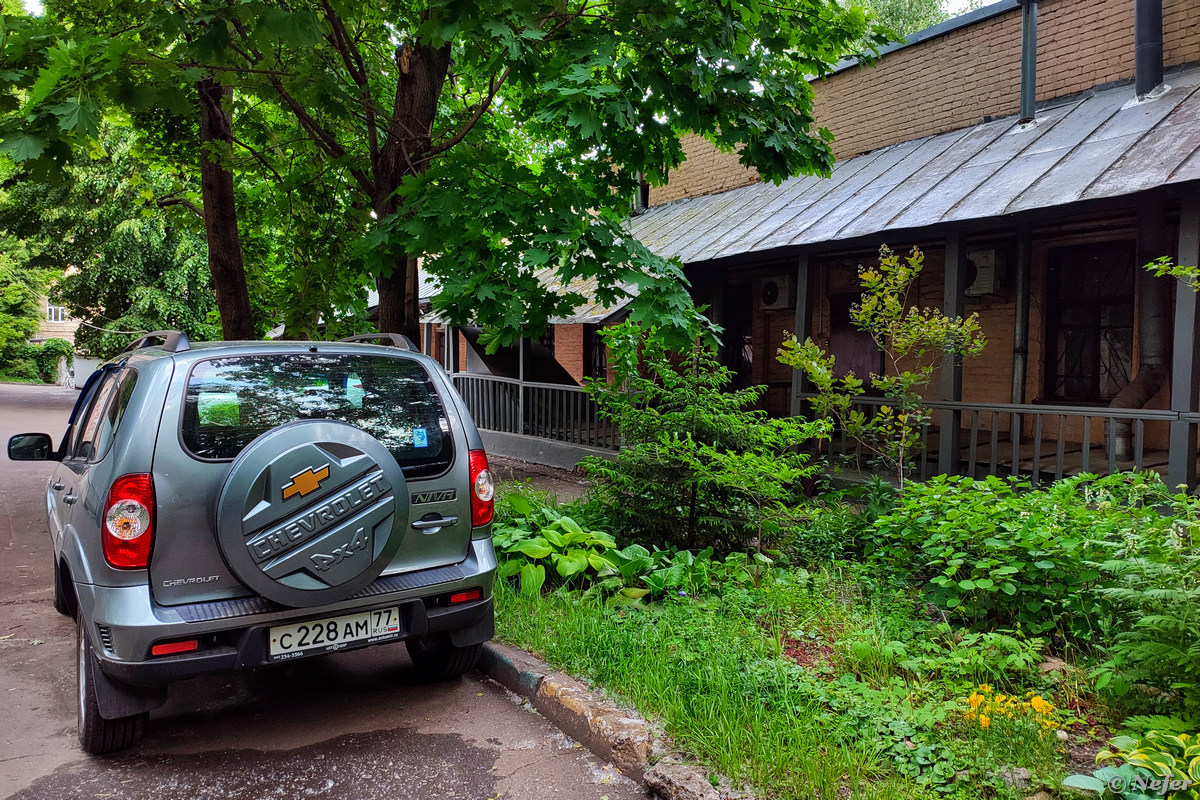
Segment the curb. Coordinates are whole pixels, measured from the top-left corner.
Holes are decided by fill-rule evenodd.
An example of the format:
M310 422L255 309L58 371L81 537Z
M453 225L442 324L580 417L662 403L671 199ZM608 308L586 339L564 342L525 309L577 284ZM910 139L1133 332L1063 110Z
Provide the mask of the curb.
M485 643L478 668L498 683L531 703L536 710L598 757L608 760L624 775L643 784L665 800L720 800L724 797L745 796L719 793L710 783L707 772L700 767L679 763L670 757L665 747L655 739L646 720L600 697L581 682L563 673L554 671L544 662L524 650L493 642Z

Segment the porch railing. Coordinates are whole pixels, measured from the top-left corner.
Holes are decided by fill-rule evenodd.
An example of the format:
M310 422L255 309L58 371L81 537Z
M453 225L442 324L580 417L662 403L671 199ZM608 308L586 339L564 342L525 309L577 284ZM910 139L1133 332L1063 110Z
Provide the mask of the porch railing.
M451 377L455 387L466 403L477 426L489 430L535 436L541 438L599 448L616 449L620 448L620 436L615 424L601 417L596 403L582 388L557 384L526 382L508 378L470 373L455 373Z
M1030 405L929 401L923 405L932 412L933 425L921 431L921 452L914 454L912 466L915 476L922 480L936 473L942 440L938 424L942 411L956 412L959 422L958 451L950 459L956 473L975 476L986 474L1022 476L1035 483L1086 472L1105 473L1131 469L1167 470L1169 423L1193 416L1165 410L1053 405ZM834 431L832 446L833 451L859 460L861 467L869 456L849 438L844 430ZM883 398L860 397L853 406L869 416L890 402Z

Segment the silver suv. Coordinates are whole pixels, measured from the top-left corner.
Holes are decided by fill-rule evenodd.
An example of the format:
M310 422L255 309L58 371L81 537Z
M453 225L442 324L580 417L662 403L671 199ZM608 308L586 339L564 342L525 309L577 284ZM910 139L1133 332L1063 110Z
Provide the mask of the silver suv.
M21 434L9 440L9 459L59 461L45 494L55 558L55 609L77 620L78 735L84 750L96 754L126 748L137 738L150 711L165 703L168 683L202 674L247 668L403 639L418 671L429 679L451 678L472 668L493 630L492 586L496 565L490 532L494 488L479 433L445 373L428 357L396 347L344 342L245 342L192 344L178 331L145 336L87 380L57 451L47 434Z

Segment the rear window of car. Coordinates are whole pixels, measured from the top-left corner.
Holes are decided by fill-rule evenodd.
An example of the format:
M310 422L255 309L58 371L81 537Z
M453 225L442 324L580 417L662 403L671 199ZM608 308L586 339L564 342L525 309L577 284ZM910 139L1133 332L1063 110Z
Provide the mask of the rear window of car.
M408 476L434 475L444 470L452 460L452 438L443 404L425 368L414 360L374 355L281 354L226 357L198 362L193 368L187 385L182 428L183 445L196 457L213 460L233 459L256 437L277 426L293 421L318 419L340 421L356 426L383 442Z

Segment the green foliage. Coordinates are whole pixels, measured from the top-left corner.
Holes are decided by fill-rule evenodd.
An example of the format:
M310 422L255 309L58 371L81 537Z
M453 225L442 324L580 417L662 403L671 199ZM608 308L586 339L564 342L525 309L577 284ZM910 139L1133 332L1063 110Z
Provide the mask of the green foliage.
M499 637L538 652L556 666L585 677L660 720L674 741L711 767L748 784L755 794L783 798L975 798L985 796L1016 800L1058 783L1063 772L1054 731L1002 738L965 723L962 697L975 689L981 675L993 675L1023 697L1057 679L1038 672L1038 642L1017 642L1016 637L968 633L918 618L906 593L886 588L878 596L862 597L859 580L822 571L702 595L665 593L661 602L648 605L616 605L575 591L525 595L506 583L496 589ZM1018 767L1031 771L1033 787L1014 790L999 775Z
M20 357L19 352L28 340L37 333L42 316L42 296L48 276L45 272L29 266L26 260L28 251L19 240L5 234L0 226L0 370L11 369L12 362ZM4 191L0 189L0 199Z
M1200 267L1177 264L1171 256L1162 256L1144 266L1157 277L1172 276L1190 285L1194 291L1200 291Z
M502 560L498 574L500 578L519 577L522 592L535 593L540 591L550 577L551 585L566 584L582 585L593 580L598 576L612 574L617 565L607 554L616 548L616 541L607 533L585 529L574 519L560 513L550 505L532 503L520 494L508 495L507 504L511 512L507 520L493 523L493 542Z
M1102 687L1115 679L1115 687L1124 692L1132 684L1145 684L1165 692L1167 697L1181 697L1193 716L1200 716L1200 501L1187 495L1171 495L1159 484L1141 499L1147 504L1156 504L1163 513L1160 523L1139 525L1135 535L1116 539L1105 547L1103 557L1090 565L1101 572L1103 584L1096 593L1111 605L1121 621L1121 628L1107 647L1109 658L1100 668L1098 684Z
M219 330L208 321L216 307L207 266L202 225L182 208L160 211L152 202L155 196L183 189L177 177L139 159L139 142L128 129L106 128L100 139L106 148L102 157L78 156L56 184L21 175L0 193L0 233L22 242L21 261L23 268L59 271L49 294L67 307L71 316L84 322L75 335L80 351L105 358L122 350L135 333L168 328L181 329L197 340L219 338Z
M1200 794L1200 737L1194 734L1175 734L1152 731L1139 738L1120 736L1110 740L1109 747L1096 754L1096 762L1100 764L1119 759L1124 764L1098 769L1091 775L1072 775L1063 781L1064 786L1104 795L1111 790L1113 797L1125 800L1195 800Z
M0 148L34 169L47 169L90 145L105 113L167 118L168 129L196 116L195 82L213 74L235 93L234 154L216 146L209 155L227 163L252 153L239 175L255 168L273 192L278 184L303 187L288 169L299 163L325 191L337 223L320 228L338 244L304 250L321 261L300 262L311 284L325 281L316 273L390 276L419 257L441 283L443 312L456 324L471 318L486 325L490 347L542 331L548 317L572 309L579 299L578 278L594 278L605 304L637 292L631 317L667 326L692 315L679 264L666 262L627 236L622 226L640 175L660 184L683 157L682 137L696 131L776 183L796 173L828 174L833 164L831 133L813 122L811 77L827 74L842 57L887 40L861 9L826 0L718 4L665 0L607 5L600 11L579 1L547 7L514 0L467 4L442 0L421 4L349 2L235 3L209 0L174 5L138 0L116 7L91 0L49 0L43 18L9 20L0 32L0 66L10 78L0 91ZM174 136L176 164L195 163L197 143Z
M660 598L672 592L680 596L707 594L730 586L757 585L774 574L772 559L760 553L729 553L723 560L715 558L711 547L694 554L686 550L649 550L636 543L620 549L610 534L592 530L542 498L509 491L503 501L504 515L493 524L494 543L501 558L499 577L517 579L522 592L536 593L546 587L564 586L586 590L585 595L613 596L622 603Z
M1200 609L1199 499L1182 494L1173 495L1153 473L1125 473L1102 477L1082 475L1036 490L1023 482L942 476L910 487L892 512L877 520L869 536L870 562L913 576L924 584L924 597L950 615L979 629L1015 628L1106 653L1108 658L1095 672L1098 686L1129 695L1130 702L1194 714L1200 709ZM1135 683L1144 691L1129 692Z
M615 382L592 381L587 388L604 417L618 424L625 446L611 459L590 458L584 462L595 496L608 507L613 526L635 542L696 549L711 547L719 553L771 546L799 523L795 505L802 495L802 483L816 473L810 459L795 448L824 433L824 425L791 418L771 419L763 411L749 410L762 395L763 387L727 391L733 374L718 362L713 350L698 337L683 355L675 355L653 327L646 331L631 322L607 329L603 334L611 352L610 368Z
M74 353L72 345L65 340L58 338L51 338L40 344L27 346L21 351L23 356L35 365L36 377L43 382L52 383L57 379L60 363L65 361L69 368L73 363Z
M920 450L922 433L931 420L922 402L922 393L946 355L961 358L977 356L986 344L976 314L963 318L951 318L934 308L920 308L909 297L923 266L924 256L915 246L904 260L883 244L876 267L859 266L859 278L863 291L860 302L851 307L851 324L871 336L886 358L884 373L869 375L870 387L888 401L869 415L853 407L855 400L863 394L865 381L851 372L836 378L836 360L808 337L802 344L794 334L787 336L777 354L781 362L803 372L818 394L811 402L818 417L841 427L850 437L869 450L884 467L895 474L899 486L904 485L910 459Z

